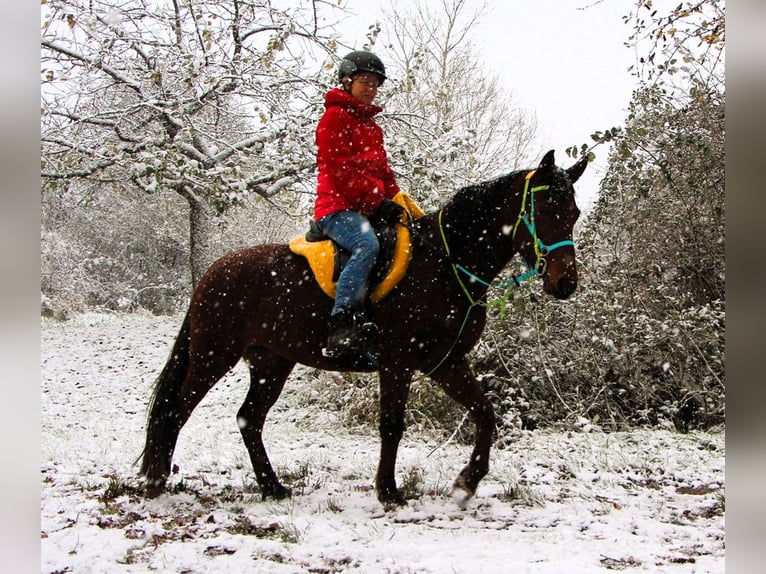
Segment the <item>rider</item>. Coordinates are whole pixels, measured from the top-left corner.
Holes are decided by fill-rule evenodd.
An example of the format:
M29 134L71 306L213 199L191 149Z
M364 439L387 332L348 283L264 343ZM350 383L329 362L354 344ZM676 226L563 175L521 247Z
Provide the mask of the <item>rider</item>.
M334 304L329 321L329 333L324 355L334 357L360 352L374 355L374 349L364 348L373 338L378 329L364 314L369 277L379 250L377 237L368 219L373 214L392 224L399 220L402 208L391 200L399 191L384 148L383 133L373 117L383 109L373 103L379 87L386 78L384 65L376 55L367 51L352 51L341 60L338 71L340 86L332 89L325 96L325 111L316 128L318 179L314 215L317 227L339 245L350 252L351 256L338 279Z

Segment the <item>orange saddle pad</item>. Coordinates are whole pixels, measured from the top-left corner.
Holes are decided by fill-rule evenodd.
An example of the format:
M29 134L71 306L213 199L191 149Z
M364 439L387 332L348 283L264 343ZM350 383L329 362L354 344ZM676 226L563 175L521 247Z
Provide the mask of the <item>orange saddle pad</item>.
M335 298L337 283L333 279L335 267L335 254L336 250L331 240L309 241L302 235L291 240L289 244L291 251L306 258L318 284L325 293L332 298ZM396 243L390 265L383 279L371 289L370 298L371 302L378 302L387 296L404 276L409 264L412 252L411 235L406 223L407 214L402 214L402 225L396 225ZM422 217L424 213L411 197L404 192L400 192L392 200L402 206L413 220Z

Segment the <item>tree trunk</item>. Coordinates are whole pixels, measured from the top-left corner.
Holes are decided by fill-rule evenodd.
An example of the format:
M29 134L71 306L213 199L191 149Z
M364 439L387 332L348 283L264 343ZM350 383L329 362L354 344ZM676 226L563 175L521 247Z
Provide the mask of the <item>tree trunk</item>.
M190 208L189 236L190 244L190 263L192 282L193 289L215 258L213 251L211 238L212 220L212 215L209 208L205 202L196 197L186 195Z

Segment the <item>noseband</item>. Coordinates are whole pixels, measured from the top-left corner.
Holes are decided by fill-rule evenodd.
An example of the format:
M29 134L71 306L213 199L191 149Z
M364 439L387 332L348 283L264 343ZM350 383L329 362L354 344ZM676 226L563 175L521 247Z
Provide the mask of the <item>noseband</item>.
M534 271L530 278L536 275L543 275L547 269L547 262L545 257L553 251L561 247L568 246L574 246L574 242L570 240L559 241L551 245L546 245L538 238L535 223L534 194L538 191L549 190L550 186L548 185L535 186L530 188L530 181L536 170L531 170L525 177L525 184L520 212L513 230L512 237L515 240L516 233L520 223L524 222L530 234L533 238L533 244L535 253L537 257L533 271ZM529 197L530 203L529 214L526 210L526 205L527 197Z
M552 251L565 246L574 246L574 241L566 240L547 245L538 237L535 222L535 211L534 198L536 192L550 189L550 185L543 185L530 187L530 181L537 170L531 170L526 175L520 211L512 232L512 241L515 239L520 223L524 223L533 239L533 245L536 256L536 261L533 268L525 261L529 271L519 276L514 276L508 281L494 285L483 280L458 263L451 261L452 268L461 287L471 303L476 304L461 278L461 272L473 280L487 287L507 288L513 286L519 286L523 283L536 277L544 275L547 270L547 263L546 258ZM442 210L438 216L439 227L446 253L451 258L451 254L442 223ZM527 212L527 198L529 198L529 209Z

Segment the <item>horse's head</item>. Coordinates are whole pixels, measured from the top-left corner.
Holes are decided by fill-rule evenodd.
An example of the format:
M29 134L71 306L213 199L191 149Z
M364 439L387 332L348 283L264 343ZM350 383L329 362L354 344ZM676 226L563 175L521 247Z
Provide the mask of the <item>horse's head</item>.
M559 299L566 299L575 291L578 281L574 245L572 241L573 228L581 212L576 204L573 185L583 173L587 165L587 158L583 158L566 170L558 168L554 161L554 150L545 154L538 168L527 176L520 217L521 223L515 231L519 252L529 265L537 270L542 279L545 292Z

